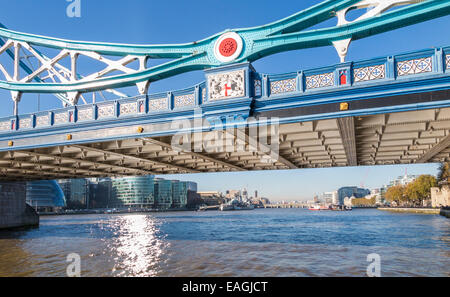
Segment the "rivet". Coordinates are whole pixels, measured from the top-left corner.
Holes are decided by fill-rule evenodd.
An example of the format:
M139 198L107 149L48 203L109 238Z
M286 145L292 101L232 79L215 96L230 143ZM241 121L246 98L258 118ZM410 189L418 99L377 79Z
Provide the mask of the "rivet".
M67 134L66 137L67 140L72 140L72 135L71 134Z
M14 142L13 141L9 141L8 144L8 146L12 147L14 144Z
M138 127L137 130L138 133L143 133L144 129L143 127Z
M345 111L349 109L349 104L345 102L344 103L340 103L340 109L341 111Z

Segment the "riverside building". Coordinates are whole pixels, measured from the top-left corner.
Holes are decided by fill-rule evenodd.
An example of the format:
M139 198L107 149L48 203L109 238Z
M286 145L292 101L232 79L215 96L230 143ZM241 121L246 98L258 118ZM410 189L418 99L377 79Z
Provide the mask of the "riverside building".
M175 208L182 208L186 207L187 203L188 191L188 182L180 181L176 180L172 180L172 207Z
M418 176L416 175L407 175L406 172L404 176L399 176L398 178L391 181L388 186L389 187L400 185L404 186L416 180Z
M338 199L339 205L345 205L345 198L351 199L352 197L357 198L362 198L370 194L370 190L356 187L342 187L337 191L338 195Z
M68 199L68 208L76 209L85 208L131 208L129 207L166 209L173 208L186 208L189 196L193 200L197 199L197 183L190 181L167 180L149 175L145 176L113 178L96 178L72 180L63 180L59 181L64 193Z
M27 182L26 191L26 202L35 209L40 212L51 212L56 209L61 208L66 206L66 202L64 194L61 188L57 182L53 180L44 180L40 181L35 181Z
M198 190L198 186L196 182L188 181L186 181L188 189L188 191L197 192Z
M148 208L153 206L155 200L154 185L154 180L153 176L138 176L136 177L131 177L115 178L111 180L111 184L113 200L113 207L133 207Z
M339 203L338 195L338 191L334 191L330 192L324 192L323 195L323 200L327 203L335 205L338 205Z
M66 199L67 205L70 208L88 208L89 204L89 181L86 179L70 179L68 180L58 180L58 183L62 190Z
M90 178L89 181L89 199L90 203L89 208L107 208L113 204L114 200L112 194L112 182L110 178Z
M172 185L172 181L159 178L158 178L154 180L154 191L155 197L154 201L155 203L155 207L158 209L167 209L171 207L172 205L173 198Z

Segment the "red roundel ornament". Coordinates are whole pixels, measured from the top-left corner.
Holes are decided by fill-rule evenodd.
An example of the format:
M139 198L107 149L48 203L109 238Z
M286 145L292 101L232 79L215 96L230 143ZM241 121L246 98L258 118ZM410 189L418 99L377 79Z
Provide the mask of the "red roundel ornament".
M227 57L231 56L236 52L237 48L237 41L232 38L228 38L224 40L219 44L219 51L222 56Z
M214 49L214 53L216 58L221 62L230 62L234 60L241 54L243 46L243 42L241 37L237 33L233 32L229 32L224 34L216 41Z

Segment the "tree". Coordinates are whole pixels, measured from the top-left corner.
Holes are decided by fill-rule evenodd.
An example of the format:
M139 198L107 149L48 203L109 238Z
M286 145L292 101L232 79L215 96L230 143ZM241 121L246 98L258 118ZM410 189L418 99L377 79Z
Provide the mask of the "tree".
M438 178L438 182L442 183L449 182L450 182L450 162L442 162L439 168Z
M435 177L430 175L420 175L416 180L412 182L407 185L404 193L408 202L412 202L414 204L420 204L423 200L431 199L431 188L437 186L437 181Z
M363 198L356 198L352 200L352 205L355 206L374 206L376 203L376 197L374 196L369 199Z
M405 199L408 204L413 203L411 204L416 204L420 202L421 198L420 193L420 186L418 182L416 182L417 180L406 185L404 194L406 199Z
M392 186L388 188L385 194L385 198L390 202L396 202L397 204L404 200L404 192L405 190L403 186L402 185L398 185L396 186Z

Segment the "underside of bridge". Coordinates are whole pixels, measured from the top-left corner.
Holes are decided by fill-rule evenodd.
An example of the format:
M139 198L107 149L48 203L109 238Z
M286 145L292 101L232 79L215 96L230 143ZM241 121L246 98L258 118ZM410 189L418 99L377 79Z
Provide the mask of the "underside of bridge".
M0 88L10 92L15 114L0 119L0 181L19 181L26 180L161 174L244 171L419 163L450 161L450 47L433 48L361 61L344 62L352 41L450 14L450 1L387 0L369 1L332 0L320 3L281 20L257 27L228 30L192 43L167 45L138 45L72 41L17 32L0 25L0 56L9 56L0 63ZM336 47L340 60L339 64L275 75L257 72L250 63L264 57L286 51L327 46ZM185 89L148 94L150 83L183 73L205 69L205 81ZM64 108L20 114L19 105L23 94L53 93L63 104ZM245 121L254 119L264 122L263 118L279 119L279 125L269 126L259 123L255 140L254 125ZM190 133L183 143L183 151L172 146L181 130ZM96 95L104 91L120 98L96 102ZM130 96L118 91L126 87L136 87L139 95ZM346 19L347 12L356 9L364 13L353 20ZM338 21L336 26L314 27L335 17ZM177 129L172 126L178 121L187 121L191 127ZM92 92L92 104L84 99Z
M133 138L113 141L90 143L12 151L0 152L0 180L25 180L140 175L215 172L230 172L260 170L269 170L369 165L405 164L450 161L450 108L423 110L353 117L347 117L283 124L279 126L279 141L278 150L274 147L275 139L270 146L261 144L256 148L249 137L249 129L243 129L244 133L227 130L213 132L229 141L211 143L202 152L180 151L172 147L172 136ZM231 149L222 145L231 143ZM192 135L191 141L195 140L197 136Z

